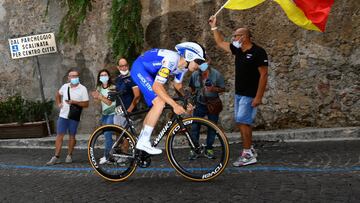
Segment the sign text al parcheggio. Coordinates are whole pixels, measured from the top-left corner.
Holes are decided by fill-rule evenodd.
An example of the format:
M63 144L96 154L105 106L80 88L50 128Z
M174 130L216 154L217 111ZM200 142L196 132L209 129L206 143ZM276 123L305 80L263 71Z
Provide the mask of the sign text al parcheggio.
M45 34L40 34L36 35L21 37L19 38L9 39L10 50L12 59L16 59L20 58L29 57L33 56L46 54L53 53L57 52L56 43L54 33L43 33Z

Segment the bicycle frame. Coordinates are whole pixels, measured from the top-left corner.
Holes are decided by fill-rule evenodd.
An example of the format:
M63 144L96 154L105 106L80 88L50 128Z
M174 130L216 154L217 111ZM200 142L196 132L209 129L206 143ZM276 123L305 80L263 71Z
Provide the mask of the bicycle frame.
M177 129L184 131L186 136L189 141L190 146L194 149L196 148L196 147L192 139L183 122L182 121L182 116L178 115L173 112L174 113L171 119L167 121L167 122L163 127L156 138L153 142L153 146L156 147L162 139L164 136L168 134L170 129L177 123L179 124L180 129ZM133 135L137 135L133 122L130 118L136 115L139 115L147 112L151 109L149 108L135 112L127 112L125 108L125 106L121 98L120 94L115 95L119 100L120 101L120 105L123 111L123 115L125 118L127 122L126 126L122 127L126 130L130 129L130 131ZM114 142L113 147L117 145L120 140L121 139L117 139L115 143ZM166 105L164 109L171 109L170 105ZM123 136L121 134L119 138Z

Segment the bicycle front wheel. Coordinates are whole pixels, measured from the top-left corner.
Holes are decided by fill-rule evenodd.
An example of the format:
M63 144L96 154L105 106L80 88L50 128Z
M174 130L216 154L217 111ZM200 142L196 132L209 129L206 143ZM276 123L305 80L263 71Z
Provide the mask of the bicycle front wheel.
M95 130L89 139L88 144L88 158L91 165L95 170L97 174L107 180L114 181L122 181L128 178L136 170L137 162L135 156L135 148L136 142L133 136L127 131L123 128L119 126L115 125L104 125Z
M210 121L202 118L192 117L182 120L186 129L181 129L179 124L174 125L170 131L166 143L166 147L167 155L172 165L181 176L194 181L208 181L220 175L224 171L229 159L229 145L226 137L224 133L217 125ZM196 148L191 147L189 137L195 143Z

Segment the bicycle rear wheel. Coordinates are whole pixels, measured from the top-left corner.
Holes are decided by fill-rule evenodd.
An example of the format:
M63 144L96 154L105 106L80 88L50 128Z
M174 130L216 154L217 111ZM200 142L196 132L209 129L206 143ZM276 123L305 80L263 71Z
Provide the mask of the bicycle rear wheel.
M107 180L114 181L122 181L128 178L136 169L137 163L135 156L135 148L136 142L133 136L127 131L121 127L116 125L104 125L95 130L90 137L88 144L88 158L90 162L92 167L95 169L96 173Z
M166 147L167 155L172 165L181 176L194 181L208 181L220 175L224 170L228 162L229 156L229 147L227 139L222 130L216 125L208 120L202 118L192 117L182 120L187 130L180 129L179 123L173 126L167 138ZM197 140L197 132L199 132L197 145L198 147L194 150L190 145L189 140L185 133L185 131L189 133L193 140ZM209 136L208 138L208 132L210 132Z

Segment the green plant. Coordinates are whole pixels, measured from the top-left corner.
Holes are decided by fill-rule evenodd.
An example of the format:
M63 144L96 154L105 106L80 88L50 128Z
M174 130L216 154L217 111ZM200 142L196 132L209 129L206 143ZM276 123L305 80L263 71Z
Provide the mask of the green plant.
M91 12L92 7L91 2L91 0L67 0L66 2L68 6L68 11L64 18L62 19L59 30L58 37L60 41L69 42L76 44L77 41L78 31L80 25L84 20L86 16L88 8Z
M112 41L112 47L115 58L124 57L130 62L136 59L137 56L141 53L143 46L143 28L141 24L141 13L142 9L140 0L112 0L111 19L111 24L110 33Z
M15 94L14 96L9 97L5 100L0 102L0 123L9 123L16 122L21 123L28 122L32 122L45 120L44 116L45 112L49 115L51 114L53 107L54 101L52 100L47 101L43 102L39 101L33 101L25 99L19 94Z
M114 60L120 57L125 57L130 63L136 59L136 58L141 52L143 48L143 28L141 24L141 16L142 8L140 0L112 0L111 17L111 26L109 33L111 39ZM88 10L91 11L92 7L91 0L65 0L68 7L68 11L61 22L58 35L59 40L65 42L70 42L76 45L79 26L85 19ZM47 13L48 7L46 11Z

